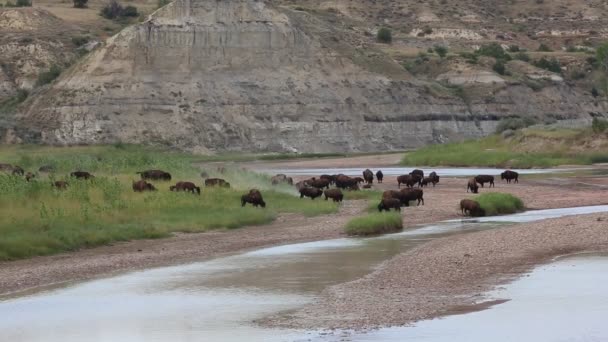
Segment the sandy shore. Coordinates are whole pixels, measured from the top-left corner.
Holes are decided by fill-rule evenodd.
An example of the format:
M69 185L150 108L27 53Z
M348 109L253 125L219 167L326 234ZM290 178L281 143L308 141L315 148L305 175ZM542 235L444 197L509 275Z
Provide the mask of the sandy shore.
M520 275L539 264L545 263L557 256L582 252L608 252L608 214L594 214L553 219L445 238L425 244L409 252L397 256L381 265L376 271L361 279L352 282L331 287L324 292L318 301L294 313L270 318L262 323L272 326L307 328L342 328L365 329L386 326L401 326L420 320L483 308L483 293Z
M311 218L291 214L282 216L270 225L196 234L179 234L171 238L156 240L140 240L57 255L10 262L0 262L0 295L25 291L35 291L48 287L128 271L204 260L254 249L284 244L337 238L343 236L343 226L353 217L364 214L368 205L365 201L347 201L337 214ZM496 188L481 190L510 192L522 198L528 207L538 209L603 204L608 203L605 193L596 181L587 179L584 186L575 182L529 181L523 180L518 186L498 183ZM459 217L458 203L463 198L474 196L465 192L466 180L445 178L436 188L425 188L425 206L407 208L402 211L405 228ZM396 181L388 176L383 185L376 185L378 191L396 187Z

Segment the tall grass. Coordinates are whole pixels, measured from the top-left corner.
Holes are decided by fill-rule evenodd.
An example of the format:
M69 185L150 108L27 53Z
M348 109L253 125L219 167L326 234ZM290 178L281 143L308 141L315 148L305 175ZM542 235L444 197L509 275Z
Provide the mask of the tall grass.
M0 161L17 164L32 172L42 165L49 164L56 167L57 172L48 176L40 175L35 181L27 182L21 177L0 174L0 261L55 253L131 239L167 237L173 232L199 232L221 228L229 229L272 222L279 213L291 212L311 216L336 212L339 206L332 202L303 200L294 196L295 192L292 187L271 187L267 176L239 170L228 170L221 174L209 169L210 175L224 178L231 183L232 189L203 188L200 196L187 193L174 193L167 189L177 180L193 181L201 186L200 170L191 164L199 157L186 154L163 151L133 146L53 148L49 147L10 147L0 149ZM153 182L159 191L150 193L133 193L130 183L139 177L134 172L149 168L165 169L173 174L173 182ZM261 189L267 208L241 207L240 196L251 188ZM87 181L68 179L66 174L77 169L93 172L97 178ZM66 179L69 183L68 189L63 191L52 188L52 181Z
M522 200L515 196L510 194L504 193L485 193L474 198L480 205L485 211L486 216L489 216L505 214L512 214L524 210L524 204Z
M345 228L345 232L349 235L354 236L368 236L396 232L402 230L403 226L402 218L400 212L390 212L386 213L372 213L365 216L355 218L348 222Z
M402 165L447 166L455 166L459 167L474 166L514 168L553 167L561 165L586 165L608 160L608 153L600 151L582 151L572 148L582 146L581 140L586 138L583 131L563 130L546 131L538 130L525 130L521 132L513 139L505 139L498 135L491 136L477 140L472 140L463 142L429 146L407 154L402 160ZM526 150L526 142L530 139L547 139L542 148L538 148L543 142L534 143L531 151Z

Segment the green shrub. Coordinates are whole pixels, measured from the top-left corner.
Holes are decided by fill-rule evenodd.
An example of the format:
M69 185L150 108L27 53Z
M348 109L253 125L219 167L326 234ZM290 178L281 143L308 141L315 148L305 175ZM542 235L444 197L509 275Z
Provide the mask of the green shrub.
M502 119L498 124L496 129L496 133L501 133L507 130L516 130L528 127L533 125L537 123L535 119L530 117L526 117L522 118L512 118Z
M366 236L397 232L403 229L403 224L401 214L398 212L391 212L387 213L383 212L384 213L374 213L361 217L354 218L346 224L345 232L349 235L354 236Z
M520 50L519 46L517 45L510 45L509 48L509 52L519 52Z
M593 132L598 133L605 133L608 128L608 121L603 119L598 118L594 118L592 122L592 128Z
M518 60L524 61L525 62L529 62L531 59L529 55L527 53L523 52L520 52L516 54L514 58Z
M543 43L542 42L539 46L538 51L543 52L552 52L553 50L545 44Z
M100 15L107 19L114 20L131 17L137 17L139 14L137 8L133 6L128 6L124 7L119 3L115 0L112 0L104 6L100 11Z
M504 193L485 193L474 198L480 205L482 209L484 209L487 216L499 215L504 214L512 214L524 210L524 204L522 200L515 196L510 194Z
M49 69L50 70L41 73L38 77L38 79L36 85L38 86L42 86L50 83L54 80L60 75L62 71L60 67L56 65L52 65Z
M484 56L492 57L498 60L508 61L512 59L509 54L505 52L501 45L497 43L491 43L489 44L483 45L475 52L478 54Z
M440 58L444 58L447 54L448 52L448 48L444 46L438 45L437 44L434 48L434 50Z
M539 68L547 70L556 73L561 73L562 71L560 62L556 59L552 58L549 60L544 57L534 62L533 65Z
M497 60L493 66L493 70L497 73L501 75L505 75L506 71L505 64L501 60Z
M381 43L390 44L392 41L392 33L390 29L383 27L384 28L380 28L377 33L377 41Z
M84 45L89 42L89 37L87 36L75 36L77 37L72 37L71 42L77 47Z
M600 95L599 92L596 87L593 87L591 91L591 95L595 98L599 96Z
M126 17L137 17L139 14L137 8L129 5L124 8L121 14L121 16Z
M15 7L31 7L32 5L32 1L30 0L17 0L15 4Z

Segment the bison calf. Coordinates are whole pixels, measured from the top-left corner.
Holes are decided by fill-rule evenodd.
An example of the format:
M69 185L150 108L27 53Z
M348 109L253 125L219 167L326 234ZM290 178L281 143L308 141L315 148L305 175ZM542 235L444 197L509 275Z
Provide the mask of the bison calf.
M141 180L136 182L134 181L132 184L132 188L134 192L154 191L156 191L156 189L152 184L145 181L145 180Z

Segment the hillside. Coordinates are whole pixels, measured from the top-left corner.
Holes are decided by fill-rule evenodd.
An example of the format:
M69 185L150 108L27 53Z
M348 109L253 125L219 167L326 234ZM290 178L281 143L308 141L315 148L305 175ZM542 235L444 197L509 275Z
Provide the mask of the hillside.
M500 119L531 116L536 122L587 126L593 117L608 116L608 104L602 86L605 75L593 62L594 48L608 40L607 19L608 9L604 1L440 1L329 1L177 0L158 11L145 21L127 27L69 68L50 86L35 87L27 100L12 109L2 134L3 141L66 144L127 142L174 146L198 152L226 151L325 152L396 150L493 134ZM68 21L64 4L40 2L54 19L86 29L89 35L103 41L102 19L89 16L101 4L92 0L82 21ZM392 44L377 43L375 34L381 26L392 30ZM153 10L151 3L133 2L148 12ZM12 92L3 96L13 96L20 85L13 85ZM445 57L436 47L445 48Z

